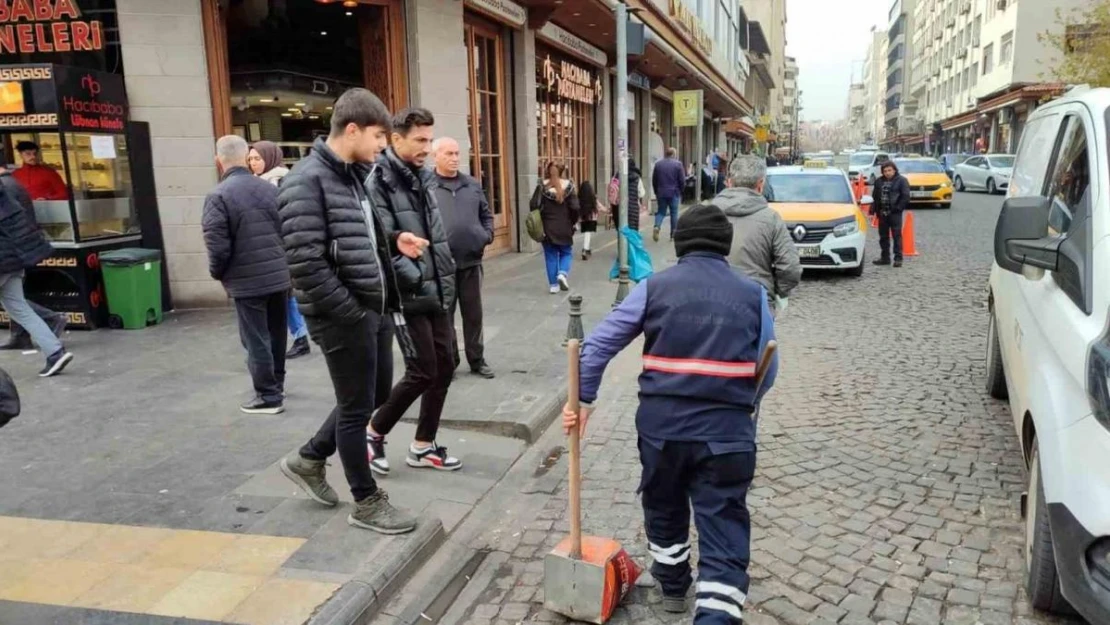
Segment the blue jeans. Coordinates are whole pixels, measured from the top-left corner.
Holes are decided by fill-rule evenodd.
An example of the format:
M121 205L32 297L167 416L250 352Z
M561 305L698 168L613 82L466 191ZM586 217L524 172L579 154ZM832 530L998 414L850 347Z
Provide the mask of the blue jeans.
M51 329L47 325L32 309L25 298L23 285L24 271L0 274L0 303L13 321L23 327L29 334L44 356L50 356L62 349L62 345Z
M558 286L558 274L569 276L571 268L573 250L572 245L558 245L544 241L543 246L548 281L550 286Z
M296 298L291 295L288 300L287 311L289 332L294 340L300 339L306 337L308 333L305 321L299 310Z
M669 211L670 215L671 234L672 238L677 227L681 198L676 196L676 197L664 199L659 197L658 201L658 209L655 216L655 229L661 228L664 219Z

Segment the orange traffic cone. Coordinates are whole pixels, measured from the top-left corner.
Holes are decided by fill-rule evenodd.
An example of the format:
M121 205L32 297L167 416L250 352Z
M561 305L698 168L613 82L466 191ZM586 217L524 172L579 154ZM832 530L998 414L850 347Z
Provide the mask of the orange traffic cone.
M902 228L903 244L903 252L904 256L919 256L916 250L915 241L914 218L912 211L906 211Z
M878 229L878 217L876 213L872 212L870 216L870 227L873 229Z

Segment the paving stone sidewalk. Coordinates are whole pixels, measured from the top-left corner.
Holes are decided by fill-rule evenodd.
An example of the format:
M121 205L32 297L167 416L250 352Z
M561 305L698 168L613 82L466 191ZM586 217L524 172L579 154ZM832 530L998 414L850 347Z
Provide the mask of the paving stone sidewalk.
M960 193L951 211L916 211L919 257L910 259L902 270L867 266L864 277L808 276L778 324L782 363L778 383L762 408L757 475L749 498L753 519L752 583L744 621L755 625L890 625L1025 625L1073 622L1032 612L1024 590L1023 524L1017 507L1026 477L1007 405L989 399L984 392L985 292L993 230L999 199ZM567 532L565 481L558 480L547 497L534 495L474 541L473 546L491 553L440 625L509 625L566 621L543 609L542 558ZM640 474L635 442L634 418L639 361L632 347L611 369L584 447L584 532L615 537L641 562L648 563L641 508L634 493ZM610 623L644 625L688 623L690 618L663 613L657 591L638 587ZM877 258L877 243L872 239L868 258ZM565 474L565 461L550 470Z
M540 255L511 255L487 260L485 291L487 357L499 376L490 382L461 370L449 396L439 442L465 461L462 472L445 474L400 468L381 482L395 503L418 512L423 522L415 535L388 538L346 526L347 507L318 508L278 473L277 462L313 434L335 401L320 352L289 363L287 413L275 416L247 416L237 410L251 388L232 310L184 311L167 314L164 324L141 331L70 332L65 339L77 358L61 377L38 379L39 356L0 352L0 365L14 375L26 412L0 432L0 526L13 529L0 537L0 558L20 560L0 573L0 623L123 622L142 612L150 625L172 617L248 623L299 623L337 589L344 602L357 590L373 598L417 549L433 550L499 480L546 423L562 398L565 357L560 345L567 323L567 296L548 294ZM571 282L585 297L587 326L607 312L615 289L607 280L612 233L601 234L593 261L576 263ZM404 422L391 438L390 455L401 455L415 428ZM328 477L346 502L350 499L338 460L333 458ZM63 593L50 590L51 575L82 581ZM124 573L144 590L140 594L108 581ZM124 558L110 554L118 544L137 544ZM237 563L224 562L228 545L236 545ZM289 607L280 619L273 616L274 605ZM61 543L33 536L71 537ZM18 551L11 548L22 537L30 541ZM152 569L166 569L156 585ZM394 379L404 371L398 357Z

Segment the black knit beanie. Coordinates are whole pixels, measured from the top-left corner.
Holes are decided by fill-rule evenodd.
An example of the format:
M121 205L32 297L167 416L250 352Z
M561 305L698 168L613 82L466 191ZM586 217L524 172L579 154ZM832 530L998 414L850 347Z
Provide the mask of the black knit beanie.
M699 204L682 213L678 221L678 226L674 236L675 249L679 258L690 252L701 251L727 256L730 252L733 236L733 228L728 218L720 208L713 204L705 205Z

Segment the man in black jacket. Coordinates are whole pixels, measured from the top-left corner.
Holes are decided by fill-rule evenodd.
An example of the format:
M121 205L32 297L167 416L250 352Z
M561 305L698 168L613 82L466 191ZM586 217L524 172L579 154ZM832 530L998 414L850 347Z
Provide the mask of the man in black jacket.
M33 203L25 188L15 179L7 168L0 166L0 185L18 205L22 207L28 221L35 229L39 229ZM65 315L42 306L30 300L26 300L28 305L50 328L59 339L63 337L67 324L67 320ZM8 342L0 346L0 350L28 350L32 348L32 342L29 332L12 319L10 325L10 338Z
M27 330L46 358L46 365L38 374L42 377L49 377L61 372L73 358L46 324L30 307L25 298L23 285L24 271L52 255L54 249L17 201L4 189L0 187L0 303L14 322L18 323Z
M392 336L388 310L399 310L400 300L390 263L393 251L401 258L419 258L428 242L407 231L388 236L375 214L362 185L373 162L385 146L391 122L384 104L369 90L358 88L345 92L334 104L330 137L316 140L311 153L283 179L279 200L286 254L298 302L313 340L321 346L338 402L313 438L298 451L281 461L281 471L321 505L337 506L339 498L326 481L325 460L338 452L356 505L347 522L353 526L389 534L407 533L416 527L415 517L392 506L372 477L365 441L366 429L374 409L387 399L392 381Z
M459 460L448 455L446 449L436 444L435 437L455 366L453 321L450 313L455 300L455 264L436 202L434 173L424 166L431 149L434 119L427 109L411 108L399 112L393 119L392 144L380 157L367 182L371 203L381 219L389 240L395 232L411 232L431 242L429 253L417 260L400 257L397 269L403 314L395 317L395 322L406 325L415 353L406 354L406 375L393 389L387 402L378 410L367 433L372 469L386 475L390 469L384 453L385 438L410 406L423 395L415 440L409 448L406 461L409 466L454 471L461 467Z
M447 233L456 268L455 281L458 294L457 307L461 309L465 352L472 373L487 379L492 379L496 376L484 359L482 302L481 295L483 271L482 262L485 248L494 238L493 219L487 198L480 183L474 178L459 171L460 149L458 142L448 136L434 140L433 149L437 182L436 199ZM457 367L459 360L457 339L453 343L454 359ZM455 309L454 305L451 312L453 326Z
M903 240L902 235L903 215L910 203L910 187L907 179L899 173L897 166L892 160L881 164L881 174L872 191L874 198L873 210L878 211L878 226L880 241L881 257L872 263L876 265L891 265L890 240L893 236L893 266L897 268L903 266Z
M241 137L229 134L216 142L216 160L222 174L221 183L206 197L202 218L202 227L209 260L209 270L213 279L219 280L235 303L241 340L248 353L248 365L256 396L239 407L247 414L277 414L283 412L286 340L286 309L290 285L290 277L281 238L281 226L277 208L277 188L253 175L247 167L248 145Z

